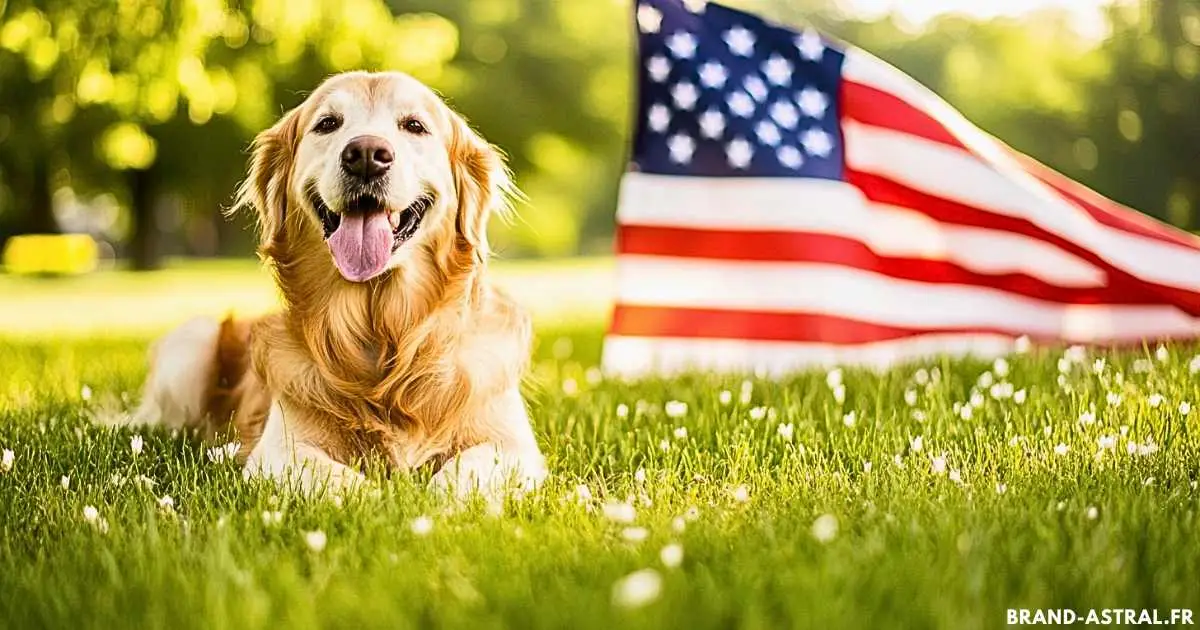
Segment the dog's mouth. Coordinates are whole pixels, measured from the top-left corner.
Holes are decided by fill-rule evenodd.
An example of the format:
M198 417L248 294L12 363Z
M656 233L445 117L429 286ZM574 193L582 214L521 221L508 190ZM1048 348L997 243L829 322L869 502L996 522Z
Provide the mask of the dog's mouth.
M357 194L349 199L340 213L332 210L315 188L311 187L309 191L311 203L321 222L325 239L338 269L347 280L361 282L379 275L385 271L389 259L403 244L415 236L425 215L435 202L433 193L424 192L402 210L391 210L381 197L368 193Z

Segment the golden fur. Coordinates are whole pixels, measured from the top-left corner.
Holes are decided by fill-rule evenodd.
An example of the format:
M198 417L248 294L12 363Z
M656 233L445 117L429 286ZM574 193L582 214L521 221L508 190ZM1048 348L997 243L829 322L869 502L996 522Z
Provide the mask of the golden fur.
M440 220L420 226L425 236L403 246L416 248L405 264L364 283L347 282L338 274L311 210L294 192L304 186L293 179L297 148L321 100L334 88L369 102L394 89L404 75L353 73L332 78L255 140L249 175L239 192L237 206L255 208L261 229L260 254L271 270L282 296L282 312L253 321L229 319L221 323L215 354L217 376L205 398L206 419L218 430L232 419L240 436L243 459L254 451L273 400L302 412L287 419L300 440L324 451L333 460L356 467L366 460L377 460L392 468L411 468L431 461L439 465L463 450L486 442L504 446L516 439L509 424L495 421L502 396L518 387L527 365L531 332L528 317L488 281L486 225L493 210L506 208L509 180L501 155L435 96L428 105L441 128L455 189Z

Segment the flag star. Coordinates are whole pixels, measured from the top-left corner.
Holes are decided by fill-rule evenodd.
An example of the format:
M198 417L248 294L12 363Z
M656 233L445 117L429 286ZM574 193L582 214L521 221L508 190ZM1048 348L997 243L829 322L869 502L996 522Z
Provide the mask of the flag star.
M732 53L737 56L746 57L752 56L756 40L754 34L750 31L740 26L737 26L727 31L726 31L723 38Z
M730 94L727 99L727 104L731 113L742 118L749 118L753 115L755 108L754 102L750 95L743 91L739 90Z
M701 66L699 75L701 84L706 88L717 89L723 88L728 78L728 74L724 66L716 62L707 62Z
M772 105L769 112L772 119L779 125L790 130L795 128L799 121L799 114L795 105L786 100L780 100Z
M682 82L675 85L672 89L671 95L676 107L681 110L691 110L695 105L700 96L699 91L695 85L689 82Z
M805 151L811 155L822 158L827 157L833 149L833 142L828 133L819 128L814 128L805 132L801 139L801 143L804 147Z
M774 147L779 144L782 139L779 129L769 121L763 120L756 125L755 132L760 142L765 145Z
M799 93L797 100L800 110L805 116L818 119L823 117L828 107L829 103L828 98L820 91L811 87L807 87Z
M647 62L647 70L650 77L654 82L661 83L667 80L671 70L671 64L667 58L659 55L650 58Z
M728 144L726 148L726 153L727 159L731 167L738 169L744 169L748 168L753 157L754 150L751 144L743 138L737 138Z
M659 10L652 6L644 4L639 4L637 11L636 17L639 28L643 33L650 34L658 33L660 29L663 15Z
M664 105L660 104L655 104L649 108L648 115L648 123L651 130L658 133L663 133L668 129L671 118L670 110Z
M703 136L709 139L719 139L723 133L725 128L725 118L723 114L716 110L709 110L700 115L699 119L700 129Z
M698 43L696 39L692 34L685 31L681 31L671 36L667 42L667 46L675 57L682 60L691 59L695 54Z
M796 45L802 57L807 60L814 62L819 62L822 58L825 50L825 46L819 34L812 29L808 29L796 38Z
M787 86L790 82L794 70L792 64L786 59L778 55L772 55L763 65L762 71L770 83L777 86Z
M686 164L690 162L695 150L695 141L688 135L678 134L671 137L668 141L668 148L671 160L679 164Z
M706 5L706 0L684 0L685 7L691 12L697 14L703 13Z
M744 86L746 90L756 101L763 102L767 97L769 93L769 89L763 80L757 76L751 74L744 82Z
M786 145L779 148L776 153L777 158L781 165L794 170L798 169L802 166L804 162L802 154L800 150L793 146Z

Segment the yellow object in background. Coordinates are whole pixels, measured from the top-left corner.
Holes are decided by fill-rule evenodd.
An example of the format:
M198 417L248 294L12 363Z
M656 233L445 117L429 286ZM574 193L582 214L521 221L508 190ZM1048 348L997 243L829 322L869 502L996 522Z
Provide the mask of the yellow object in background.
M91 236L84 234L70 234L56 235L46 234L44 235L24 235L12 237L8 240L3 253L3 262L7 273L33 275L78 275L94 271L98 267L99 251L96 243Z

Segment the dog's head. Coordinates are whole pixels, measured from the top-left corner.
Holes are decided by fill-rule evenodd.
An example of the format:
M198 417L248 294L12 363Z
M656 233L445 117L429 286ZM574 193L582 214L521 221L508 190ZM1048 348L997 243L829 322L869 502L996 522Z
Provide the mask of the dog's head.
M365 282L407 265L425 262L443 266L456 254L476 263L488 256L486 229L491 210L503 206L509 182L502 158L430 89L406 74L352 72L330 77L298 107L256 138L250 172L239 193L239 204L257 208L265 252L270 256L325 242L329 262L347 282Z

